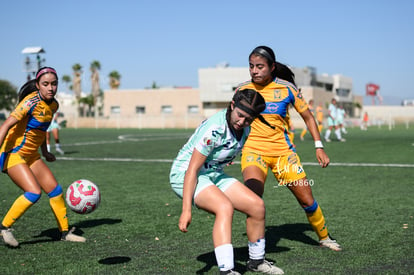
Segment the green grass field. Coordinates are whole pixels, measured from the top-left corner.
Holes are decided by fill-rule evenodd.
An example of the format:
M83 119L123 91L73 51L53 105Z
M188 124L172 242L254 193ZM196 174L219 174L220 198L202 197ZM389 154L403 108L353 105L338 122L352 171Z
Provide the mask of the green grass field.
M77 233L88 238L87 243L70 243L57 241L58 231L46 194L14 225L15 235L21 245L15 249L8 248L0 242L0 274L217 274L218 270L215 262L211 234L214 216L203 211L194 209L193 220L188 233L184 234L178 230L178 220L181 209L181 202L171 190L168 179L171 162L193 130L81 129L66 129L61 130L61 142L66 154L50 165L61 185L66 189L70 183L80 178L92 180L100 187L102 198L101 204L95 212L84 216L68 211L70 224L77 227ZM313 143L308 135L303 143L296 137L297 148L309 178L314 181L313 192L325 215L330 233L343 247L343 252L335 252L318 247L316 235L308 224L304 213L287 188L279 187L273 177L268 177L264 199L267 207L266 234L266 258L277 263L288 274L414 274L414 185L412 179L414 175L414 131L398 125L393 131L371 127L367 132L350 128L346 143L334 142L324 144L332 164L326 169L319 168L315 163ZM236 212L233 224L233 243L235 250L236 269L245 274L253 274L244 269L247 258L247 241L245 233L245 216ZM21 192L3 173L0 177L0 217L4 216L6 211ZM238 163L227 168L228 173L241 179L240 167Z

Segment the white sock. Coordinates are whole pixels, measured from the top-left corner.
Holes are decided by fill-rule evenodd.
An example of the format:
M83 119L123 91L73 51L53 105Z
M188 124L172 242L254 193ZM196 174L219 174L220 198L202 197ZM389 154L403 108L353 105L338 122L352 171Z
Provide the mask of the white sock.
M50 144L47 144L47 151L50 152Z
M339 128L335 130L335 134L336 134L338 140L341 140L342 139L341 134L341 132Z
M220 271L225 271L230 270L234 268L234 259L233 248L232 244L226 244L218 246L214 249L217 263Z
M248 242L249 258L249 259L256 260L264 259L265 255L265 240L263 237L261 240L260 238L257 242L251 243L253 242Z
M332 131L328 129L327 131L326 129L325 135L325 139L329 139L331 132Z
M56 149L60 149L60 144L58 143L55 144Z

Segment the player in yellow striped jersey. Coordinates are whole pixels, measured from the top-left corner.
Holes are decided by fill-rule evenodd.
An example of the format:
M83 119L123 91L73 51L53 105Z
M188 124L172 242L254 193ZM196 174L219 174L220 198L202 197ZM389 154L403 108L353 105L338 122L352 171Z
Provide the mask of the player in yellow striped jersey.
M39 146L46 161L52 162L56 160L55 156L47 151L45 140L47 130L58 107L58 103L55 98L58 84L58 77L56 71L50 67L42 67L36 74L36 78L27 82L21 89L19 93L19 104L0 127L0 165L2 172L7 173L11 180L25 192L16 199L0 224L1 235L6 244L13 247L18 247L19 243L13 235L11 226L34 204L40 199L42 190L48 194L50 205L57 221L62 241L85 242L85 238L74 234L69 228L62 188L57 182L51 171L42 159L38 151Z
M316 112L315 114L318 125L319 134L320 132L321 134L323 127L323 122L324 114L323 110L322 103L318 103L320 104L316 107Z
M336 251L342 250L340 245L329 236L322 210L313 196L310 183L302 166L299 157L296 153L296 149L292 141L289 137L287 114L289 103L293 106L303 119L315 142L316 157L321 167L327 167L330 161L324 150L316 122L305 100L295 84L293 72L286 66L276 61L273 50L265 46L259 46L253 50L249 57L249 67L251 80L240 85L237 90L250 88L257 90L266 100L266 110L251 124L251 132L242 152L241 165L245 184L259 195L262 196L269 168L282 186L287 186L303 208L310 224L318 236L320 245Z

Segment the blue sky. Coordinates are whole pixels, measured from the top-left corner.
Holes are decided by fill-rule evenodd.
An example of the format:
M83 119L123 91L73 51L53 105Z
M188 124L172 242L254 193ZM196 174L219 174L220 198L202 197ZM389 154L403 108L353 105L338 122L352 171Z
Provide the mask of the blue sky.
M233 67L248 67L248 54L258 45L267 45L273 48L279 61L295 67L314 66L318 73L339 74L352 77L355 94L364 95L367 82L374 82L381 86L380 92L384 99L384 104L399 104L403 98L414 98L414 89L411 83L414 78L414 1L407 0L323 1L283 1L269 0L255 1L233 0L185 1L141 0L99 1L93 0L45 1L1 1L0 6L1 13L0 22L0 79L8 80L18 88L26 81L26 75L23 71L24 56L21 52L23 48L30 46L42 46L46 52L43 56L46 60L45 64L56 68L60 76L72 73L72 65L79 62L84 68L82 87L87 93L90 89L90 63L97 59L101 64L101 88L108 89L108 73L116 69L121 75L121 89L149 88L154 80L160 86L187 86L198 87L198 68L213 67L220 62L227 62Z

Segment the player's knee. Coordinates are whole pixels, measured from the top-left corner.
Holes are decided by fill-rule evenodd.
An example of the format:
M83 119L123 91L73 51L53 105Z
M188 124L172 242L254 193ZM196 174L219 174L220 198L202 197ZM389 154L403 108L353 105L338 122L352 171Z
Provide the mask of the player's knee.
M229 217L233 217L234 211L234 207L230 200L225 202L221 202L216 211L216 216L219 215Z
M32 203L34 204L40 199L41 195L41 193L37 194L38 193L26 192L24 193L24 197Z
M61 186L58 183L57 186L49 193L48 194L49 198L52 198L60 195L63 194L63 190Z
M250 212L250 216L260 220L265 218L265 214L266 210L265 209L265 205L264 201L260 198L256 199L251 205Z
M317 210L318 206L318 204L316 200L314 200L313 204L309 206L303 208L305 212L310 214L315 212Z

